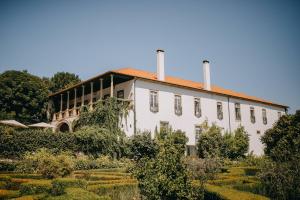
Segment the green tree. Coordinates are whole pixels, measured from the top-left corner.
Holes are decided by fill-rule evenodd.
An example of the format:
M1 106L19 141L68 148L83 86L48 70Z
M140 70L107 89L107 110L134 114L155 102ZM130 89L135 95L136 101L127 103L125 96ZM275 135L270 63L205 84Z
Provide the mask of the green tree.
M207 122L204 122L202 125L202 132L199 136L198 142L197 145L198 154L200 158L204 158L219 157L221 154L222 138L221 129L217 126L214 123L212 126L208 126Z
M155 157L158 151L158 146L157 142L153 139L151 137L151 132L144 132L136 134L130 138L128 142L129 152L129 157L134 159L135 160L139 160L142 158L146 157L151 158Z
M50 91L52 91L54 93L60 90L68 87L78 83L81 81L77 74L76 75L72 73L66 72L57 72L53 77L52 76L50 80L51 82L50 87Z
M25 71L6 71L0 75L0 116L2 119L7 118L11 119L15 119L24 123L28 123L39 122L46 119L47 98L48 92L47 87L44 83L39 77L32 75Z
M158 141L159 145L159 151L157 155L153 158L149 158L145 157L140 160L137 164L135 172L136 177L139 181L139 186L141 194L145 197L150 200L157 200L161 199L165 200L178 199L190 199L191 193L191 183L189 180L186 163L185 165L184 160L184 154L185 146L187 139L184 133L180 131L171 132L162 139Z
M263 144L265 144L265 154L271 158L271 162L268 162L264 167L260 175L262 185L266 191L267 195L268 195L273 199L289 199L293 200L300 199L300 129L300 111L296 111L296 114L292 115L286 115L282 116L278 122L270 129L265 132L261 139Z

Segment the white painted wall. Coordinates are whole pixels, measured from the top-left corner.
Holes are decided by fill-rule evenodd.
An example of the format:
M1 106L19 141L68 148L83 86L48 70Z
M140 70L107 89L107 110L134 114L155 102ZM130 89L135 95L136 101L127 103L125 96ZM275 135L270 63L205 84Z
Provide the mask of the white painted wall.
M141 80L137 80L135 84L136 100L136 124L137 130L150 130L154 135L155 127L159 129L160 121L168 121L172 128L184 131L189 139L188 145L195 145L195 125L200 124L206 120L208 120L209 124L215 123L226 131L230 131L228 106L230 111L231 130L233 131L240 125L244 126L250 137L250 150L259 155L263 153L263 147L260 141L260 136L278 120L278 110L284 114L284 109L239 99L229 98L223 96L196 91L172 86L164 85L148 81ZM158 91L159 107L159 112L155 113L150 111L149 96L149 90L154 90ZM182 115L180 116L175 115L174 108L174 94L182 95ZM198 119L194 114L194 98L197 97L201 99L201 104L202 116ZM241 121L236 121L235 116L234 103L237 102L241 104ZM223 108L223 120L217 119L217 102L222 102ZM254 106L255 110L256 123L252 124L250 120L250 106ZM262 121L262 108L266 108L267 114L268 124L264 125ZM260 130L261 134L257 134L257 130Z

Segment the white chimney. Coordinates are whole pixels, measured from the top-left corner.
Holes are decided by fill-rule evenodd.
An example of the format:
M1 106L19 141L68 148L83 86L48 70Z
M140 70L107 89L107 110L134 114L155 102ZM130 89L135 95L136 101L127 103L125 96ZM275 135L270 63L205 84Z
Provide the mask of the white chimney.
M204 89L210 91L211 89L210 74L210 68L209 61L205 60L203 62L203 68L204 84Z
M157 52L157 79L161 81L164 81L165 79L164 64L164 50L160 49L158 49Z

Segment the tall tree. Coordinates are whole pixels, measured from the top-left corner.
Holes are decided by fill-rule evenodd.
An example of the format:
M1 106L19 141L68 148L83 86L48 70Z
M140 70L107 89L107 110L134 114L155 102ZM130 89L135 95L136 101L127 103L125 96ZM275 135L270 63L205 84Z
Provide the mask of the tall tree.
M81 81L78 75L72 74L74 73L64 72L57 72L50 80L52 83L52 85L50 85L50 91L53 92L53 93L65 88L69 87L70 86L80 82Z
M20 121L26 123L38 122L46 119L46 110L48 90L44 82L38 77L30 74L26 71L6 71L0 75L0 117L3 119L15 119Z

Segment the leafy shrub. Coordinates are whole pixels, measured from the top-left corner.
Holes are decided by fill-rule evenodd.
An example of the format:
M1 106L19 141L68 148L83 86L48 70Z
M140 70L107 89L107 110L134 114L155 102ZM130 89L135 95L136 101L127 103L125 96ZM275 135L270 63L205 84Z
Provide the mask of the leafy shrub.
M46 180L34 180L26 183L22 183L20 189L20 193L23 195L37 194L42 193L46 193L50 192L52 187L51 182L52 181Z
M115 153L120 151L119 150L118 141L118 137L112 134L108 129L102 128L98 126L85 126L80 129L74 133L78 147L78 150L85 153L86 154L88 154L96 156L99 154L109 155L114 156Z
M186 166L183 159L184 158L185 146L187 139L184 133L180 131L173 132L167 132L159 133L157 137L158 138L159 150L158 154L153 158L143 158L138 162L134 172L136 177L139 181L139 185L140 193L148 199L187 199L191 194L191 183L188 177L187 167Z
M69 175L73 170L73 158L69 155L66 153L54 154L50 151L46 149L41 149L34 153L26 153L22 162L19 167L18 167L20 171L40 173L41 174L46 178L64 177L65 176Z
M156 156L158 150L158 146L156 142L151 137L151 132L141 132L143 133L138 133L131 137L128 142L129 153L129 157L134 159L135 160L139 160L144 157L152 158Z
M0 171L14 171L16 168L18 162L10 160L1 160L0 163Z
M283 115L280 119L271 129L267 130L265 134L261 139L265 146L265 154L270 157L272 161L266 163L259 175L263 186L267 194L273 199L300 199L300 162L299 164L300 156L300 111L296 111L295 115Z
M52 181L52 183L53 188L52 189L52 193L55 195L60 195L64 193L65 188L70 187L86 188L87 182L83 180L71 178L59 178Z
M208 180L214 179L216 175L216 173L220 172L221 164L220 160L216 158L206 159L201 159L194 157L189 157L186 159L187 167L191 173L191 177L195 180L199 180L202 185Z
M207 121L203 124L202 125L202 132L199 136L197 147L199 157L202 158L219 157L221 154L222 138L221 129L217 126L214 123L212 126L208 126Z

